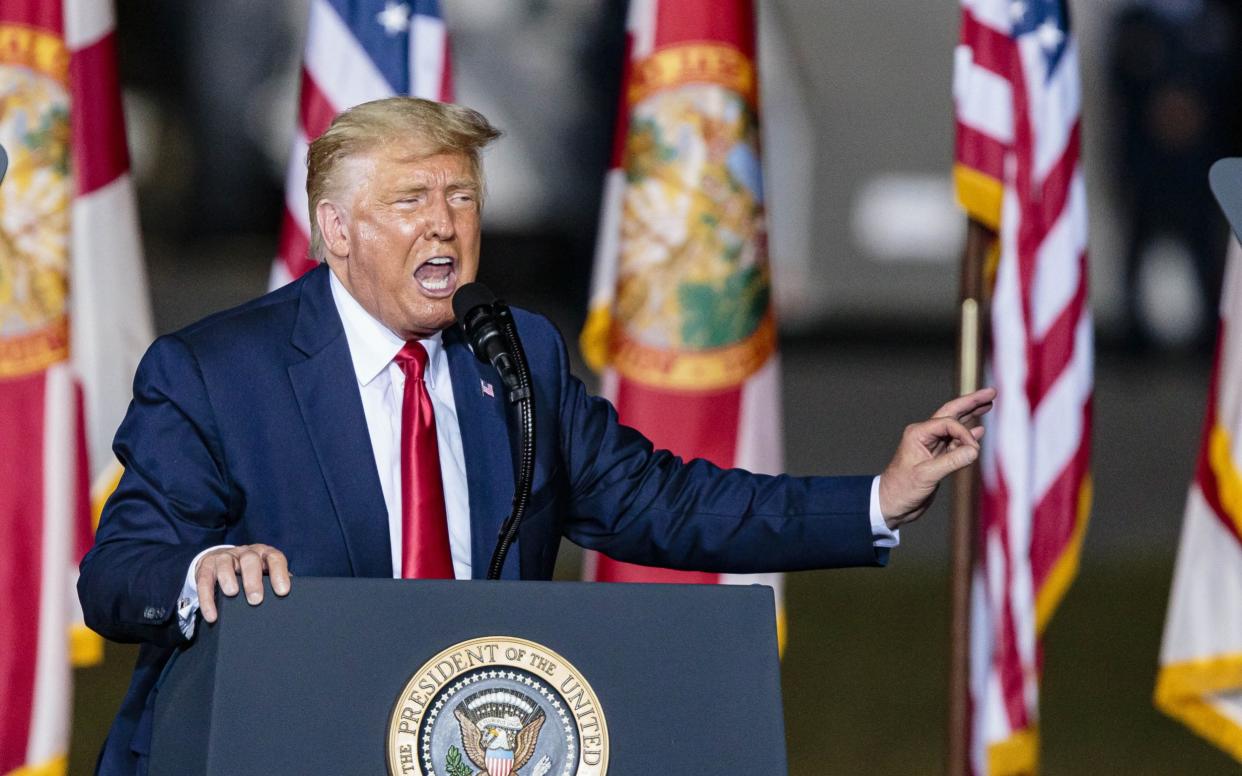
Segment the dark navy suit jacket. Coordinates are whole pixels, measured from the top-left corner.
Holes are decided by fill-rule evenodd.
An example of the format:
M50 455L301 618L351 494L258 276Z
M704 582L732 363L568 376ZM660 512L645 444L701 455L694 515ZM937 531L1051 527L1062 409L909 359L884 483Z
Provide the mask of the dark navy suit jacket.
M387 514L344 331L330 293L327 267L320 267L287 287L156 340L144 357L135 376L134 398L113 443L125 473L104 511L94 547L82 561L79 594L89 626L112 640L143 643L134 678L100 757L100 774L141 773L150 739L152 691L172 649L185 641L177 624L176 602L193 556L211 545L265 543L283 550L296 576L392 576ZM869 517L870 477L816 478L770 477L723 469L701 460L684 462L619 422L609 402L589 395L570 371L564 341L545 318L516 310L515 317L533 374L538 422L536 475L529 512L503 571L504 578L550 579L561 537L625 561L683 569L742 573L884 563L886 551L873 548ZM444 332L467 470L474 575L483 576L513 492L514 448L501 381L493 368L476 360L456 326ZM494 386L494 398L480 390L484 381Z

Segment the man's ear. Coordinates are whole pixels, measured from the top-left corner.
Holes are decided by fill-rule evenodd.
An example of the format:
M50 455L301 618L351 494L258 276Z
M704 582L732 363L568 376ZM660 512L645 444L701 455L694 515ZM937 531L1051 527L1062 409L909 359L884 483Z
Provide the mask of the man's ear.
M317 205L315 213L318 226L323 239L325 249L331 256L342 259L347 258L350 252L349 234L345 220L345 215L339 206L327 200L321 200Z

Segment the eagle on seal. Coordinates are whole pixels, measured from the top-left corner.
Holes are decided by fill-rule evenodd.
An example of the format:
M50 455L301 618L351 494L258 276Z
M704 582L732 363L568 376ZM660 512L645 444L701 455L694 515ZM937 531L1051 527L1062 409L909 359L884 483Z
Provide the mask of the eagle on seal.
M544 712L533 700L516 691L499 689L480 691L466 698L454 708L454 714L459 724L463 748L468 758L479 770L476 776L517 776L519 769L525 766L534 755L540 731L546 719Z

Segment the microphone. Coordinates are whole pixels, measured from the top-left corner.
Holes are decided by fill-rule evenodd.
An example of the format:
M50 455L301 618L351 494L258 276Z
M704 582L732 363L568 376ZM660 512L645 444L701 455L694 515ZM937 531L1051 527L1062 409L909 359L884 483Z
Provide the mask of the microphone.
M2 145L0 145L0 182L2 182L7 171L8 163L8 157L6 152Z
M534 477L536 446L536 407L530 372L511 311L487 287L479 283L469 283L458 289L452 303L455 316L464 330L473 351L480 361L491 364L501 376L516 416L519 454L515 462L514 493L510 515L502 523L486 577L489 581L499 579L510 547L517 538L520 525L528 510Z
M521 389L521 379L504 330L504 324L512 318L506 305L502 302L482 283L474 282L465 285L458 289L453 298L452 304L455 316L465 332L473 352L480 361L491 364L500 375L507 389L511 394Z

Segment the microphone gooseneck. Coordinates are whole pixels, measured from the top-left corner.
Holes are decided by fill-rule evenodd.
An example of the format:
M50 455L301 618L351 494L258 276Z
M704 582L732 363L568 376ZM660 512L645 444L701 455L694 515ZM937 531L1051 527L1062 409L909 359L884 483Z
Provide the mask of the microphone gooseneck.
M535 457L535 404L528 364L511 314L504 304L498 302L503 331L513 353L521 388L515 402L518 412L519 442L520 453L511 512L499 531L498 542L489 566L488 579L499 579L508 550L517 537L518 531L527 511L533 485Z
M519 454L515 474L515 489L510 513L501 526L486 578L498 581L510 547L517 537L521 523L528 509L533 482L535 458L535 401L529 369L513 317L508 307L480 283L472 283L461 287L454 296L453 305L455 316L465 332L472 349L478 359L495 367L504 383L510 404L516 408L519 443Z

